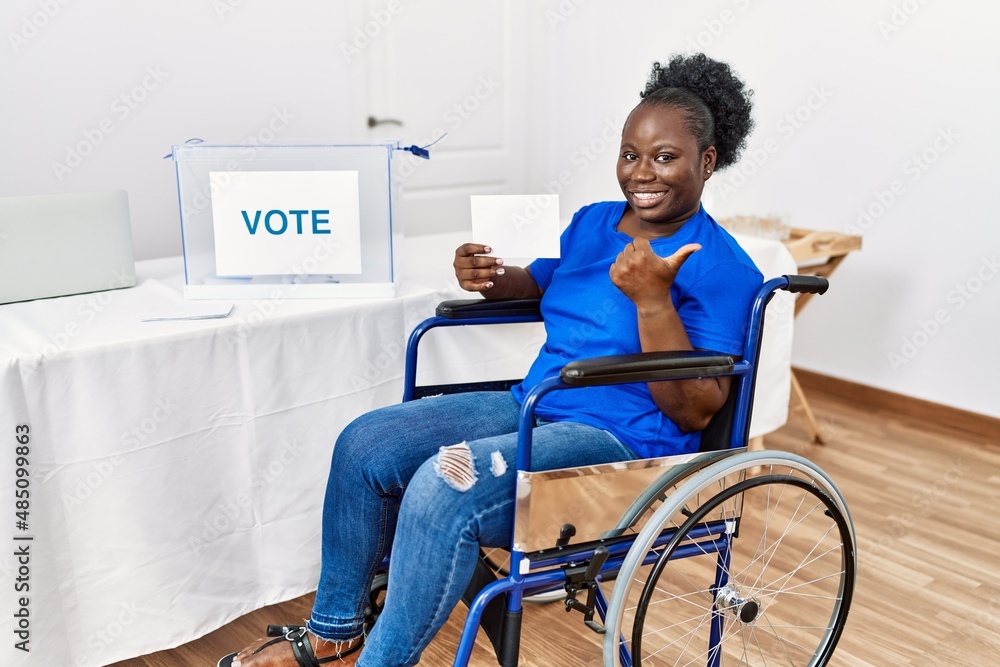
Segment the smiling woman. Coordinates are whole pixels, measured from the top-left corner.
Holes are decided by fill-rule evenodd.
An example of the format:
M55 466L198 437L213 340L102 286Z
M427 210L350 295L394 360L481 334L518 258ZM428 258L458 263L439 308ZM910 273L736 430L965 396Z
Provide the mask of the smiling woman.
M700 206L702 189L714 170L734 163L751 126L749 93L726 65L698 55L655 66L645 94L624 125L617 171L625 201L601 202L580 209L562 236L559 259L540 259L523 268L507 265L484 245L467 243L455 250L454 269L460 286L489 298L540 297L547 338L523 382L510 391L446 394L376 410L357 419L340 434L335 447L324 508L322 571L311 619L305 628L291 628L283 639L263 640L220 661L220 667L311 667L336 660L365 667L412 666L458 602L471 577L480 548L510 545L515 488L514 469L505 464L516 459L519 408L530 390L574 359L649 351L708 349L741 358L744 325L753 295L763 278L744 251ZM539 471L698 451L701 430L728 399L730 378L699 378L662 383L615 385L546 394L537 404L530 468ZM378 621L365 636L369 588L386 553L390 551L389 588Z

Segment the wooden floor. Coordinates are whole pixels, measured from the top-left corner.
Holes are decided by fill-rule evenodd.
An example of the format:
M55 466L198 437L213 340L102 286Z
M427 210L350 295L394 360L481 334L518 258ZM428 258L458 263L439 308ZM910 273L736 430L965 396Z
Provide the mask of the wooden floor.
M858 585L847 626L831 665L887 666L1000 665L1000 441L996 438L960 434L934 424L879 411L810 389L809 398L829 441L826 446L808 444L800 416L792 415L788 425L766 438L765 447L801 453L814 461L838 483L851 506L858 535L860 562ZM584 627L580 614L566 614L559 604L526 605L520 664L527 666L601 665L598 636ZM198 640L174 649L119 663L115 667L170 667L214 665L219 657L254 640L268 622L294 622L309 616L311 595L247 615ZM462 606L424 654L422 665L450 665L465 612ZM485 648L477 647L472 666L491 667L497 662Z

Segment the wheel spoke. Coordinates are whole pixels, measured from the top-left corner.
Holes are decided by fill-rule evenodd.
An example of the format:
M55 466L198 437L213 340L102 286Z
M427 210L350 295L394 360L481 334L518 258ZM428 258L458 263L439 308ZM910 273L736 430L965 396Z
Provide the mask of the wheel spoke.
M794 524L796 525L787 527L783 533L769 548L772 552L766 564L762 565L761 571L751 588L755 589L759 589L763 588L760 582L763 577L764 571L777 553L782 541L789 533L791 529L799 525L812 514L812 510L806 514ZM826 537L835 525L831 525L826 534L812 548L800 563L798 567L792 570L784 576L789 577L793 576L797 571L809 563L804 563L805 558L809 557ZM842 547L839 543L817 558L821 557L830 551ZM816 507L812 508L816 510ZM744 568L745 571L748 568Z
M754 626L760 628L762 632L767 632L774 637L781 643L790 645L802 651L803 653L808 654L812 652L812 649L808 649L788 639L784 639L775 632L774 631L768 632L767 628L763 626ZM772 628L773 631L774 626L771 626L769 619L765 619L767 622L767 626ZM825 630L829 628L818 628ZM766 614L762 614L762 616L766 616ZM785 649L786 653L787 655L787 649Z
M631 646L635 665L704 665L714 649L709 639L718 622L718 664L725 666L771 667L803 665L830 654L838 639L852 593L854 569L848 558L852 537L840 509L842 501L832 501L826 486L817 483L799 468L772 465L768 474L742 479L715 490L723 480L732 481L736 475L718 477L678 503L697 508L683 516L668 517L658 529L673 527L676 533L658 553L656 564L632 571L622 581L635 581L626 610L635 617L631 630ZM718 534L724 522L737 520L739 537ZM670 560L682 546L688 556ZM726 557L719 540L730 540ZM702 537L690 537L696 530Z
M808 513L801 519L792 526L791 521L797 516L798 512L806 498L806 494L803 494L794 512L789 520L789 524L773 544L771 548L771 555L762 565L760 574L753 584L753 588L758 587L763 576L764 570L766 570L774 556L777 552L777 548L785 536L787 536L790 530L801 523L809 514Z
M698 616L694 616L661 628L647 632L645 632L641 635L644 637L662 632L677 626L689 623L703 617L700 613ZM704 621L698 625L700 626L704 624Z
M764 653L756 633L757 625L752 626L750 631L751 637L756 645L762 662L765 667L767 666L767 662L764 656Z
M831 526L823 537L810 551L797 566L784 575L785 583L781 585L783 589L785 584L798 572L808 565L822 558L828 554L843 547L842 543L839 542L824 552L813 558L807 562L805 559L810 557L822 541L824 541L834 526ZM781 578L770 583L772 587ZM761 589L765 588L762 585Z
M846 573L843 569L839 571L823 576L810 581L797 584L791 588L774 590L772 589L758 589L762 591L768 591L765 595L769 597L772 597L785 592L794 590L800 587L828 579L837 576L841 576ZM839 599L839 597L834 597L834 599Z

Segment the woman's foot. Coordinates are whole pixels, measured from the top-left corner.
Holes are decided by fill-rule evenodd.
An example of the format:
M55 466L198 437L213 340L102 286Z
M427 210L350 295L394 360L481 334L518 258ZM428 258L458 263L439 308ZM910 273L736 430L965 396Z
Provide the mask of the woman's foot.
M262 638L239 652L232 662L232 667L298 667L298 663L294 655L291 644L283 638L275 643L274 638ZM306 632L302 640L308 640L317 659L323 664L332 667L345 667L355 664L360 654L360 650L352 650L361 644L364 638L360 636L348 641L323 640L310 632ZM338 659L323 661L323 659L339 654L348 654ZM261 649L267 642L274 642L273 644Z

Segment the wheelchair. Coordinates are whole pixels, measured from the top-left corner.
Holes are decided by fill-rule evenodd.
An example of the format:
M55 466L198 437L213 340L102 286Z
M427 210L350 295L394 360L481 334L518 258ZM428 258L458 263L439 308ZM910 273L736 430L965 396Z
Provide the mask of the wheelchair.
M855 584L857 557L854 526L846 502L833 481L813 463L792 453L746 450L765 308L777 290L823 295L829 286L825 278L792 275L768 280L757 291L748 319L743 360L709 351L643 353L574 361L527 393L520 414L514 530L508 554L482 552L465 598L469 611L453 665L467 666L480 625L485 630L502 667L517 666L523 600L557 596L568 611L581 613L586 627L603 635L603 664L607 667L678 665L825 665L833 654L846 622ZM735 377L728 401L702 433L699 453L544 472L529 471L535 407L547 392L618 383L664 381L729 375ZM413 330L407 345L404 402L442 393L508 389L519 380L424 386L415 385L419 342L431 328L541 321L538 300L471 300L441 302L435 315ZM371 591L370 623L376 622L387 580L384 570L376 578Z

